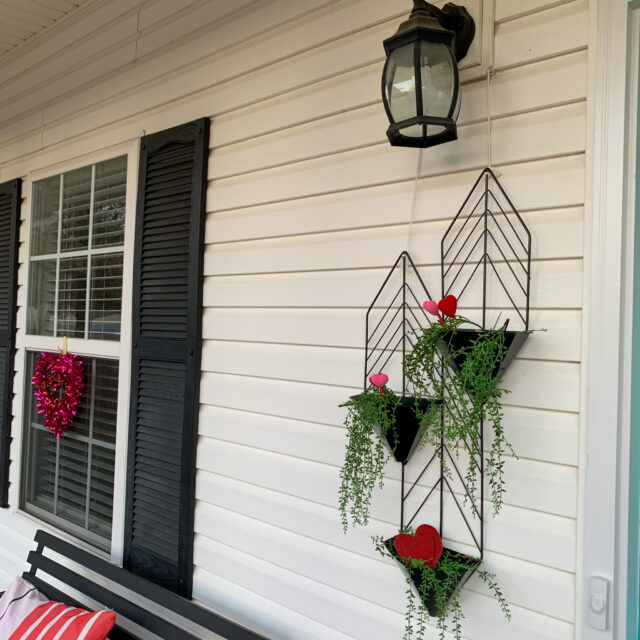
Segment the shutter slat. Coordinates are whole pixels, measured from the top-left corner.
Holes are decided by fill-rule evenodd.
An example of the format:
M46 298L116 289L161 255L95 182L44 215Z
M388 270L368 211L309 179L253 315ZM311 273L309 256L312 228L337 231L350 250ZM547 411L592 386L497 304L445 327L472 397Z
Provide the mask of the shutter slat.
M141 147L136 228L134 274L132 382L124 565L127 569L186 597L191 597L192 582L195 469L201 341L201 317L204 227L209 125L208 118L143 138Z
M0 346L0 507L8 507L8 496L10 453L14 363L18 255L21 194L21 180L17 179L0 185L0 282L3 286L0 290L0 334L7 337L5 342Z

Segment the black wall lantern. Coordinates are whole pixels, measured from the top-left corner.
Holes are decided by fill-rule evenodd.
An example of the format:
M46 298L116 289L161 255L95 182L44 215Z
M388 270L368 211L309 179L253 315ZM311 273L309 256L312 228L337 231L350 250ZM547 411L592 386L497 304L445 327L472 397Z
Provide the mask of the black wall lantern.
M475 23L465 8L452 4L446 4L441 10L423 0L414 0L414 8L408 20L401 24L396 34L384 41L387 58L382 77L382 90L383 102L391 124L386 132L391 145L425 148L457 139L456 123L460 108L460 88L457 62L466 55L475 33Z

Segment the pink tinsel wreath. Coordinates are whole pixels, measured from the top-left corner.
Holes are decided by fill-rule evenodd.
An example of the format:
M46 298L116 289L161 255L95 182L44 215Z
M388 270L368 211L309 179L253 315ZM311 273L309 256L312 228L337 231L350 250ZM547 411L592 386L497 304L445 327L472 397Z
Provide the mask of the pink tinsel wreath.
M37 403L38 412L44 415L45 420L44 424L56 438L60 438L74 418L80 401L83 396L84 382L84 365L75 354L42 353L36 363L32 384L36 387L34 393Z

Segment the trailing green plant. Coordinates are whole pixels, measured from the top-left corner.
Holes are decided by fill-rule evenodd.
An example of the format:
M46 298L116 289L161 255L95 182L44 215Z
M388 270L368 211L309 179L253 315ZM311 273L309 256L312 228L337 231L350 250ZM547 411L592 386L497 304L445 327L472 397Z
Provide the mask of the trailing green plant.
M345 424L348 433L344 464L340 473L339 507L344 531L348 529L350 516L352 524L367 525L369 518L369 509L373 490L377 484L382 489L384 467L390 455L383 442L388 434L395 434L395 444L392 448L392 454L398 441L395 429L395 412L403 399L385 387L380 390L376 388L370 388L364 393L353 397L340 406L347 409Z
M477 481L481 455L480 426L482 422L492 428L493 436L485 467L485 474L489 483L494 514L499 513L503 502L504 486L504 455L515 453L506 439L502 422L501 398L507 391L500 386L500 377L497 373L506 353L505 328L482 330L480 326L457 314L433 324L419 333L412 351L404 359L404 373L416 394L434 396L441 399L441 403L430 407L420 415L425 440L436 447L440 446L441 440L458 456L466 452L469 458L465 477L468 493L464 497L477 507ZM457 331L463 324L477 328L477 334L466 344L455 340ZM446 466L446 456L441 452L442 463Z
M427 628L427 621L430 616L426 603L431 602L435 607L436 626L441 640L445 640L446 634L451 633L456 640L462 640L462 623L464 616L460 602L460 592L459 583L464 574L475 571L495 596L506 619L511 620L510 609L498 584L495 575L485 570L477 570L481 560L466 556L444 549L435 569L423 561L412 558L403 558L392 552L389 542L380 537L373 537L376 550L383 556L398 560L406 567L407 599L403 640L424 640ZM405 528L399 533L413 533L412 528Z

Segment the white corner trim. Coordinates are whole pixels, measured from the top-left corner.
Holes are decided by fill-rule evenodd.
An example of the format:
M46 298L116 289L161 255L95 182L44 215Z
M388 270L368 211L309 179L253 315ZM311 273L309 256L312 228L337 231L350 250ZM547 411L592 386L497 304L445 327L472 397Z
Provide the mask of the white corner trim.
M619 511L616 473L621 435L621 356L623 352L623 264L622 257L624 218L627 126L626 109L628 49L627 43L629 4L617 0L590 0L588 127L585 226L584 293L583 320L579 496L578 523L578 554L576 592L576 638L583 640L625 640L624 629L619 628L626 599L620 596L621 572L617 564L618 545L616 534ZM613 584L609 607L609 625L606 631L595 630L587 624L588 585L591 576L602 576Z
M116 449L114 471L114 483L111 560L116 563L121 563L124 555L125 518L129 429L130 388L131 382L133 274L134 266L135 225L138 179L138 162L140 151L140 140L138 139L130 146L128 154L127 173L125 229L120 343L121 347L119 368Z

